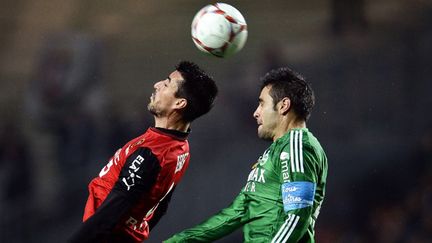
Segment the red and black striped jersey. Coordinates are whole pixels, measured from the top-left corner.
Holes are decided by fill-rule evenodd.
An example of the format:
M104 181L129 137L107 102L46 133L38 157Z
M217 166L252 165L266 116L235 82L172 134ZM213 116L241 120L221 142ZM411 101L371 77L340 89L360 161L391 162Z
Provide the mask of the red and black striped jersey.
M188 133L158 128L149 128L144 134L130 141L116 152L105 167L100 171L99 176L93 179L88 186L89 194L83 218L84 223L71 242L112 242L115 237L123 242L141 242L147 238L150 230L154 226L165 211L173 190L180 180L189 164L189 145L187 139Z

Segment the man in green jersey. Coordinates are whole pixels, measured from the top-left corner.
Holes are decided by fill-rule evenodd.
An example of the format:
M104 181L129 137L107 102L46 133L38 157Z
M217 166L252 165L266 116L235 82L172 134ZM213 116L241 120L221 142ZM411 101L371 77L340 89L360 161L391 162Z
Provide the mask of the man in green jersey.
M176 234L164 242L211 242L224 236L243 226L244 238L245 242L315 242L314 235L314 227L324 198L327 173L327 159L323 149L318 141L305 126L314 103L314 94L309 84L299 75L287 68L280 68L269 72L264 76L259 99L259 104L253 115L257 121L259 137L273 142L267 150L259 158L248 177L246 185L230 205L199 225Z

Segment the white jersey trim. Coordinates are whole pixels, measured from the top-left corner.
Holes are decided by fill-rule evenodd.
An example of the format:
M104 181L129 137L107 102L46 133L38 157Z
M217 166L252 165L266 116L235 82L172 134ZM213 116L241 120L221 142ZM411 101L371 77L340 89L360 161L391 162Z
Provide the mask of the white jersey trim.
M275 236L272 240L271 243L287 242L287 241L291 235L297 224L300 218L299 216L291 214L289 214L288 217Z
M302 129L297 131L291 131L290 134L290 154L291 172L297 172L304 173L303 152L303 143L302 141L303 137L303 133Z

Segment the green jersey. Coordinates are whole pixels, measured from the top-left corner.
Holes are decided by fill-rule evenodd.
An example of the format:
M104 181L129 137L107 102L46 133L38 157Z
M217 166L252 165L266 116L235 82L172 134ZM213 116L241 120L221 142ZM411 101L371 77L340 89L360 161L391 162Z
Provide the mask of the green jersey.
M324 198L328 164L326 156L319 142L307 128L289 130L285 135L278 139L265 151L252 168L244 188L235 199L231 205L197 226L183 231L170 238L165 242L211 242L224 236L243 226L244 238L245 242L314 242L314 226Z

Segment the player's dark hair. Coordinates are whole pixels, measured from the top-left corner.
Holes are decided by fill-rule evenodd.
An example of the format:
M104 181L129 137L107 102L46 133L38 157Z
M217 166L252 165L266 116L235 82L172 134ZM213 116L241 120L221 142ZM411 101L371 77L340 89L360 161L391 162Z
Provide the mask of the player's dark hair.
M190 122L199 117L207 113L213 106L216 97L218 92L218 89L213 79L209 76L201 69L194 63L187 61L182 61L176 66L176 70L180 72L184 80L179 86L178 90L175 95L178 97L185 98L188 102L183 112L183 119L188 122Z
M298 116L306 121L309 119L312 109L315 103L314 93L310 85L305 80L301 75L286 67L281 67L283 68L274 69L269 72L260 80L262 80L261 91L265 86L270 86L269 94L272 98L274 102L274 107L276 110L276 104L284 98L287 97L290 99L292 107L294 111Z

